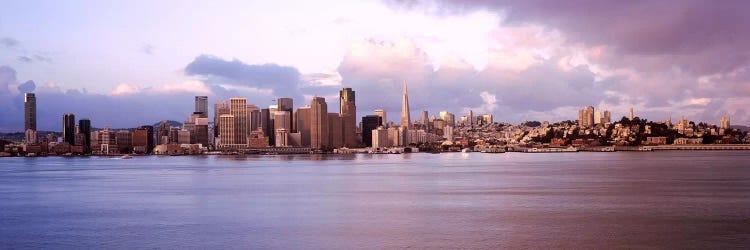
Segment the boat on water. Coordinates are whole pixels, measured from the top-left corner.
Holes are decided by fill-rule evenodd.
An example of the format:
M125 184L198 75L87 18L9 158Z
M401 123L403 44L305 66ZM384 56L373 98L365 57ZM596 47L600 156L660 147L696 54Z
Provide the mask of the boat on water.
M121 156L121 159L128 159L132 158L132 156L128 154L124 154L126 155Z

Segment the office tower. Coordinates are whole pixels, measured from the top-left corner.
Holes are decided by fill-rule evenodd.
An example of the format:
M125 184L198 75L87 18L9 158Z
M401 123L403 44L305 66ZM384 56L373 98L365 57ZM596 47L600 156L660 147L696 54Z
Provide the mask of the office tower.
M199 117L203 118L207 118L208 116L208 97L206 96L195 96L195 113L199 113L200 111L201 116Z
M261 125L261 115L260 110L257 106L250 104L248 106L247 104L248 120L248 128L249 132L257 130Z
M310 124L311 130L310 134L311 140L311 147L315 149L324 149L329 146L328 139L328 111L327 104L324 98L315 96L312 100L310 106Z
M191 135L190 131L183 129L177 131L177 141L175 141L179 144L190 144L191 142Z
M278 106L277 111L285 111L289 113L287 113L288 119L284 122L289 123L284 125L284 127L287 128L287 132L290 133L295 129L293 125L293 99L291 98L278 98L277 100L277 104ZM275 121L275 116L274 119Z
M382 126L382 117L377 115L369 115L362 117L361 128L362 126L362 135L363 143L367 147L373 147L372 134L373 130L378 128L378 127Z
M482 117L486 124L492 124L494 122L493 117L493 115L491 114L484 114ZM450 124L450 126L453 126L453 124Z
M38 133L36 130L30 129L26 129L25 133L24 134L25 143L28 145L34 145L38 143Z
M720 129L724 129L725 130L730 129L730 117L728 116L722 116L720 122Z
M287 129L280 128L282 129L276 129L275 132L276 133L275 138L275 146L278 147L286 147L291 146L289 142L289 133Z
M669 129L670 126L671 128L672 123L671 120L671 116L668 116L665 122L665 123Z
M180 143L178 141L180 128L178 127L170 127L168 135L168 142L174 144Z
M276 142L271 140L273 132L273 123L271 110L268 108L265 109L261 109L261 129L266 137L268 137L268 145L266 146L271 146Z
M381 126L376 129L372 130L371 133L372 148L383 148L387 147L389 142L388 139L388 130Z
M402 108L401 113L402 111L401 118L401 126L406 128L410 127L411 123L410 116L410 111L408 99L408 92L407 88L406 81L404 81L403 91Z
M473 114L473 110L469 110L468 114L468 118L469 126L472 127L473 127L475 123Z
M67 113L63 115L62 126L62 132L63 142L66 142L71 145L74 145L75 139L75 117L73 114Z
M596 124L600 124L604 123L602 121L602 112L600 111L598 111L594 113L594 123Z
M120 130L115 133L115 140L117 146L120 153L129 153L133 151L132 148L132 135L130 131L126 130Z
M169 134L171 127L168 122L165 120L160 122L160 123L156 129L156 133L157 143L160 144L168 144L169 142Z
M275 112L278 111L278 105L273 104L275 105L269 105L268 109L269 111L269 124L268 133L266 134L269 138L269 142L270 146L274 146L275 144L275 133L274 129L275 125Z
M327 118L328 116L328 134L329 138L328 140L330 147L335 148L339 148L344 145L343 128L343 120L341 116L337 113L328 113Z
M141 153L146 154L150 154L153 150L155 145L154 140L154 127L149 125L144 125L136 129L132 135L132 139L133 149L134 153L141 154ZM90 140L94 143L93 132Z
M632 121L634 117L633 107L630 107L629 114L629 119Z
M219 145L226 145L237 144L235 133L236 132L235 127L236 122L235 121L235 116L230 114L225 114L220 116L219 121L220 126L219 128L220 132L219 133Z
M445 121L446 124L453 126L455 123L455 115L447 111L442 111L438 113L441 120Z
M102 130L98 131L98 145L100 146L94 149L95 151L97 150L103 154L108 154L117 148L116 134L115 131L109 129L106 125Z
M220 116L226 114L230 114L230 109L229 104L225 101L220 101L216 103L215 102L214 109L215 109L214 116L214 133L213 137L218 137L220 132L219 125L220 127Z
M302 146L301 137L301 133L297 132L295 133L287 133L287 146L296 147L300 147Z
M291 131L291 124L289 121L291 120L290 113L289 111L276 111L274 114L274 130L284 129L288 132Z
M402 134L400 130L405 131L407 130L403 127L398 128L394 127L393 127L386 129L387 131L387 135L388 141L387 146L395 147L402 146L403 139L401 138Z
M387 115L386 111L385 111L381 109L377 109L374 112L374 114L375 116L379 116L381 119L381 124L378 126L386 126L387 122Z
M577 122L578 120L578 126L582 127L586 127L586 113L585 115L586 110L584 109L582 109L578 111L578 117Z
M443 138L449 141L452 141L453 139L453 126L445 126L444 129L443 134Z
M89 119L81 119L78 126L79 128L79 132L83 134L84 136L84 140L82 144L84 145L84 152L86 153L90 153L91 151L90 143L91 141L90 135L91 133L91 123Z
M422 111L421 118L420 120L422 125L427 125L429 121L428 111L424 110L426 111Z
M356 103L355 92L350 88L343 88L339 93L340 109L339 113L342 121L343 139L343 145L347 147L355 147L357 144L357 134Z
M191 136L194 140L190 142L200 144L204 147L208 147L209 143L208 120L207 118L197 118L195 121L195 128L191 132Z
M587 119L586 123L588 127L593 127L595 124L594 120L595 122L594 115L595 111L593 106L588 106L586 109L586 119Z
M230 98L230 113L233 117L234 125L234 134L233 144L246 144L244 143L247 139L248 130L248 126L247 99L245 98L236 97L234 98Z
M609 111L604 111L603 118L603 123L611 123L611 112Z
M310 114L311 110L310 106L305 106L297 109L295 113L296 118L297 122L297 130L300 134L301 146L307 147L311 145L310 136L311 129L310 120Z
M34 93L25 93L24 98L24 124L25 126L24 131L30 129L37 130L36 121L36 99Z

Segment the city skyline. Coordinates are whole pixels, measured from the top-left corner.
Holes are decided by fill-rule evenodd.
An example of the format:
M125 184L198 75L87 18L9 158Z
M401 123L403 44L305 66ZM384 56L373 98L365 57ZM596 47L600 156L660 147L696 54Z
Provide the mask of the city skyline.
M748 7L746 2L658 1L624 5L618 2L599 2L583 8L581 3L560 7L543 1L535 3L491 2L460 3L453 1L405 1L329 2L338 6L335 10L304 2L195 4L190 6L143 2L114 3L68 2L64 3L27 1L8 3L0 11L0 114L4 117L17 117L24 112L23 93L34 92L39 100L37 113L39 130L53 130L57 115L68 112L85 116L100 115L91 126L137 127L140 121L181 120L183 113L190 112L190 99L197 95L216 100L241 95L263 108L282 95L307 104L314 95L334 99L342 86L358 89L358 118L380 107L394 118L400 117L400 97L380 94L399 92L405 79L409 84L411 112L447 110L458 115L470 110L494 115L499 120L517 123L526 120L563 120L584 106L611 111L615 119L633 106L640 116L652 120L683 116L702 121L717 121L724 116L731 116L735 124L750 125L750 93L747 89L748 59L748 17L740 12ZM0 122L0 132L23 131L24 121L5 119ZM47 18L25 18L22 13L37 13ZM127 117L101 111L120 109ZM320 15L313 15L301 10L316 10Z

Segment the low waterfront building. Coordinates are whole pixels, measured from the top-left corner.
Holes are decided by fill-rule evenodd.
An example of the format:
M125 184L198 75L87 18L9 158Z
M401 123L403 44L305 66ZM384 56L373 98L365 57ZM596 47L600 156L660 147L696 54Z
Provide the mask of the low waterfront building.
M677 138L676 140L675 138L674 144L678 145L695 144L702 144L703 142L702 138Z

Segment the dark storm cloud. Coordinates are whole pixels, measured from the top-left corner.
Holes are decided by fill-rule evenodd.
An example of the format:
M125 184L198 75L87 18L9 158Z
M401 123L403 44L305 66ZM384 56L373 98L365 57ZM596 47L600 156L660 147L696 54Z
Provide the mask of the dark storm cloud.
M613 63L638 66L643 57L651 57L651 63L643 65L642 70L662 70L677 65L688 71L703 74L729 72L750 62L750 51L748 47L750 43L750 15L745 14L750 7L749 1L733 1L668 0L648 1L587 0L567 1L542 0L473 1L445 0L443 8L453 11L487 9L504 14L509 24L537 24L562 30L571 42L582 42L590 46L604 45L613 46L617 54L629 57L612 56ZM417 1L405 1L403 6L418 7Z
M301 94L298 90L300 83L301 76L299 72L296 68L287 66L282 66L275 64L264 64L256 65L246 64L236 59L230 61L210 55L201 55L196 58L185 67L185 74L192 76L201 76L206 77L208 83L226 83L239 86L252 87L260 89L271 89L276 96L286 96L301 99Z

